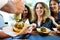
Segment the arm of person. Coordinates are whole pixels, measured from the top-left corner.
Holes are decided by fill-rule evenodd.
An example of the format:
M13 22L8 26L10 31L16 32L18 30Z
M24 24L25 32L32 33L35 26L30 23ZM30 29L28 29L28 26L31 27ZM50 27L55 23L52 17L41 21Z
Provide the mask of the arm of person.
M16 35L27 34L27 29L29 28L30 24L24 24L24 27L21 29L20 33L19 33Z
M34 24L29 25L31 24L25 24L25 25L18 35L21 34L33 33L32 32L32 31L35 27L36 29L36 24L32 23Z
M34 23L32 23L30 29L31 31L32 29L31 34L37 34L36 28L36 24Z
M51 19L54 25L58 28L60 28L60 25L54 21L56 20L51 16L49 18Z
M53 22L48 18L46 18L45 22L41 25L52 30L51 23Z
M0 33L0 38L5 38L10 37L10 36L6 34L1 30Z
M10 36L6 34L2 31L2 29L5 25L4 22L3 17L0 13L0 38L5 38Z

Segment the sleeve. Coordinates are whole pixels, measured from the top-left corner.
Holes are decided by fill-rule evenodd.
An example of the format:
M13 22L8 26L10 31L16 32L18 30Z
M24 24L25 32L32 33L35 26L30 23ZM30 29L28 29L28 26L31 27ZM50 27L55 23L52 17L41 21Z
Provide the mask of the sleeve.
M0 13L0 29L5 26L4 19L3 21L3 17Z
M52 19L51 21L48 17L45 22L42 26L44 26L52 30L51 23L52 23Z

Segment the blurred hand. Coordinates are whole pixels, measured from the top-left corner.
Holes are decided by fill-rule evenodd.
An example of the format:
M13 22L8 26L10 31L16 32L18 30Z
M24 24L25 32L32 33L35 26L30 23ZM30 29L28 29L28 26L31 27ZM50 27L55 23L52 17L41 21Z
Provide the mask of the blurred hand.
M28 27L24 33L32 33L32 31L35 27L36 29L36 24L35 23L31 24L29 28Z
M32 23L31 26L33 29L36 28L36 24L34 23Z
M60 28L60 25L58 25L57 28Z

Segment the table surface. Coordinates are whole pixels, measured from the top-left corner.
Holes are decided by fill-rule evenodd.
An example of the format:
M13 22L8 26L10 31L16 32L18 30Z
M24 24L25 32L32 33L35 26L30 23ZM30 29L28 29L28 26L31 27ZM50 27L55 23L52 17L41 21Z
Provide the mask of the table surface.
M60 40L60 36L59 35L60 35L60 33L57 35L56 31L50 31L50 33L48 35L43 36L39 34L39 35L37 31L33 31L32 34L30 36L27 40ZM15 38L15 37L14 38L7 38L3 40L20 40L20 38L19 38L20 36L17 37ZM26 39L25 39L26 40Z
M57 35L56 31L51 31L48 35L44 36L41 35L35 32L35 34L32 34L29 39L30 40L60 40L60 35L59 37L60 33Z

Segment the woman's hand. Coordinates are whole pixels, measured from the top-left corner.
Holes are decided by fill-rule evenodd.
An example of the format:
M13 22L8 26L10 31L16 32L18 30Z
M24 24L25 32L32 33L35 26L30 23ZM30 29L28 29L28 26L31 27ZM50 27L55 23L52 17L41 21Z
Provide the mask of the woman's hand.
M36 28L36 24L34 23L32 23L31 26L33 29Z
M60 25L58 25L57 28L60 28Z
M24 33L32 33L32 31L35 27L36 29L36 24L34 23L32 23L29 28L28 27Z

